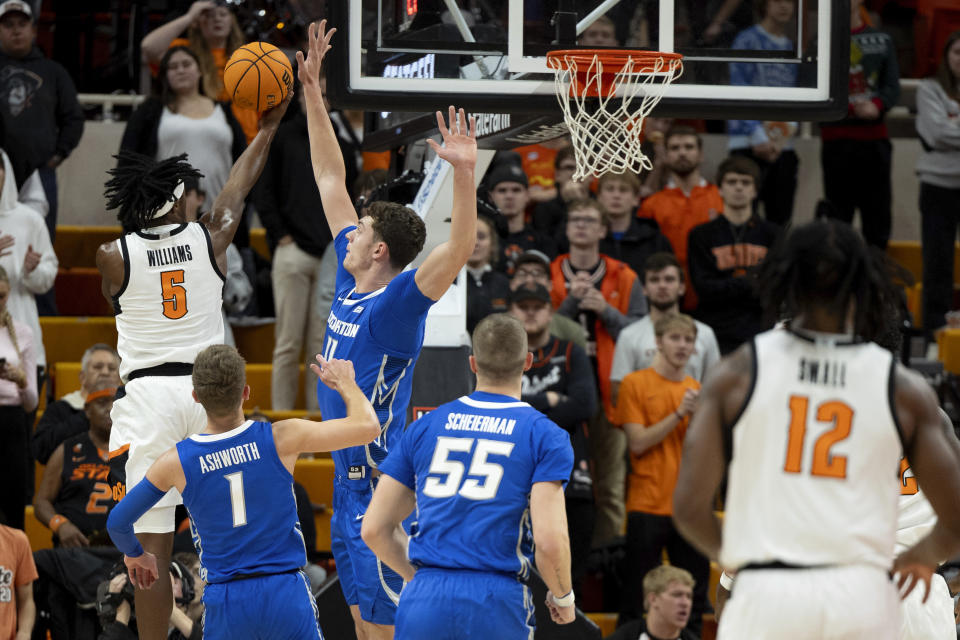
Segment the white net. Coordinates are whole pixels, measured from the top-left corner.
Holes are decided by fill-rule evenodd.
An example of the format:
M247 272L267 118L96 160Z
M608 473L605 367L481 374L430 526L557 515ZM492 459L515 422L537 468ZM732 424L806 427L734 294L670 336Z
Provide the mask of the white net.
M606 173L638 172L652 168L652 163L641 150L643 121L662 98L667 87L682 74L682 63L679 57L651 56L646 52L642 58L627 56L619 72L604 74L603 63L595 54L590 60L579 51L550 53L547 65L554 69L556 94L572 139L577 167L572 179L577 180Z

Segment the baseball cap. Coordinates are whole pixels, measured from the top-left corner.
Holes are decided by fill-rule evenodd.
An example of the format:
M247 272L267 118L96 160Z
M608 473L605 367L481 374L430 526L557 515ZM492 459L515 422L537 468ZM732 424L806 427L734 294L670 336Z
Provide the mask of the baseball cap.
M528 179L522 168L515 164L509 163L505 163L493 168L488 177L487 182L487 187L491 190L501 183L508 182L521 183L524 187L528 186Z
M529 300L534 300L550 304L551 300L549 292L543 285L537 284L532 284L519 287L511 292L510 299L510 303L513 304Z
M514 268L516 268L523 264L534 263L543 265L547 270L549 272L551 261L545 254L538 250L533 249L526 251L514 260Z
M9 13L14 12L19 12L25 14L27 17L32 19L33 13L30 5L22 0L7 0L0 5L0 18Z

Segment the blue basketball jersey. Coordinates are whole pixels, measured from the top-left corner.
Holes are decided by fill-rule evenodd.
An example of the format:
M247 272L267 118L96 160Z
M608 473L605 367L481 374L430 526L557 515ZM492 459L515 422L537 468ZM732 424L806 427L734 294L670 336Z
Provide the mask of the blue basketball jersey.
M412 424L379 469L416 492L417 523L411 530L408 555L414 566L504 572L526 579L532 560L532 533L528 499L533 483L551 481L567 482L573 467L573 453L568 433L526 403L504 395L476 392L443 405Z
M371 401L381 425L381 435L368 445L347 448L332 453L337 475L362 489L370 486L369 468L376 468L405 429L407 405L410 399L414 366L423 343L426 315L434 301L423 294L414 281L416 270L404 271L381 289L361 294L355 292L355 279L342 267L348 244L347 234L356 227L348 227L340 232L334 241L338 260L335 295L328 320L324 348L324 358L350 359L354 365L357 384ZM339 394L318 381L318 405L325 420L346 417L345 406Z
M248 421L241 426L223 434L195 434L177 444L177 451L187 481L182 496L191 519L191 528L205 580L212 583L224 582L240 575L278 573L300 568L306 564L306 549L298 518L292 476L282 463L277 453L271 423Z

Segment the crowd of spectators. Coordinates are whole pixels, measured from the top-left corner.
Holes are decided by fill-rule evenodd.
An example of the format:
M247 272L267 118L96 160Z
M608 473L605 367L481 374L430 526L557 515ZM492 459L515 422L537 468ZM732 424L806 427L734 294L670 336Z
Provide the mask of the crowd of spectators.
M591 549L626 539L625 580L619 601L605 603L626 621L632 637L645 630L696 637L707 601L708 564L671 528L671 498L689 415L696 410L698 384L718 360L768 326L751 282L758 266L792 216L797 185L796 122L729 121L727 156L715 175L705 175L702 131L690 122L650 118L645 133L654 168L641 174L606 174L593 182L570 179L577 163L568 139L499 155L482 180L493 213L480 215L474 252L467 263L467 329L491 313L510 312L524 323L535 362L523 379L523 398L570 433L576 462L565 493L576 591L583 590ZM30 637L36 610L28 585L36 579L44 626L56 637L124 637L131 615L121 574L110 580L110 550L83 565L101 578L103 593L81 593L65 579L60 550L98 546L107 510L92 498L109 494L103 456L113 390L120 384L117 353L110 344L93 344L82 356L79 391L51 400L30 434L47 366L38 316L54 312L51 293L58 266L52 243L57 219L56 168L80 142L84 120L70 75L36 47L35 7L20 0L0 2L0 115L3 165L0 195L0 441L0 465L5 483L0 518L20 530L32 494L36 517L53 532L54 549L31 558L19 532L0 526L0 564L10 568L15 610L0 602L0 636ZM271 410L295 410L301 354L319 353L333 294L335 256L312 173L304 112L292 104L245 214L264 225L273 265L266 279L253 267L244 232L230 250L224 312L275 318ZM141 48L154 73L154 91L128 121L120 148L160 159L185 152L205 177L185 187L194 219L205 214L257 126L256 116L230 104L222 83L223 64L244 39L234 16L222 3L198 0L182 15L147 34ZM849 111L842 121L821 125L826 214L850 222L858 210L863 234L875 247L886 248L891 232L891 145L883 118L900 96L897 60L891 37L863 22L862 0L853 0ZM923 317L928 336L951 321L954 243L960 209L960 31L948 38L938 73L919 84L916 122L923 150L918 165L923 256ZM699 29L697 42L753 50L793 50L789 26L797 20L795 0L725 0ZM657 27L655 3L644 1L628 14L601 18L580 36L583 46L648 45ZM385 170L365 171L353 117L332 111L353 197L366 198L389 178ZM732 84L789 87L799 82L796 65L737 63L726 69ZM191 558L175 571L190 596L175 609L171 623L185 639L200 633ZM75 616L75 605L85 598L114 603L111 616ZM30 457L47 467L35 493L28 481ZM317 409L312 380L306 380L306 410ZM664 548L677 569L659 570Z

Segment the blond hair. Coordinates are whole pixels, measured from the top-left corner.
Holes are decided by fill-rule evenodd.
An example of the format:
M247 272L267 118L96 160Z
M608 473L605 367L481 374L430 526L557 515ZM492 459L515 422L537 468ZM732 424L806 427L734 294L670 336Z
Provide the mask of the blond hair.
M204 93L213 100L221 100L220 96L224 92L223 71L215 62L210 48L203 36L200 26L196 22L188 28L189 47L195 54L198 60L202 77L201 85ZM245 43L244 35L240 28L235 15L231 11L231 29L226 41L225 56L228 61L233 53Z
M697 329L695 321L691 316L680 313L672 313L660 317L654 324L655 337L659 338L672 330L677 329L689 331L695 337L697 334Z
M495 383L511 382L521 376L528 351L527 335L522 323L514 317L505 313L490 314L478 323L473 334L473 353L476 363L478 376Z
M683 569L670 565L662 565L650 571L644 576L642 584L644 593L645 609L647 605L646 601L652 595L658 595L664 593L669 587L671 583L678 582L683 585L693 588L695 584L695 580L689 572Z
M6 305L3 311L0 315L0 324L5 327L9 335L12 344L16 352L21 363L23 362L23 356L20 348L13 318ZM9 276L4 268L0 266L0 282L3 282L10 286Z
M244 388L246 384L245 373L245 360L234 347L223 345L213 345L206 348L198 354L193 365L192 382L197 399L209 415L216 416L226 415L240 408Z

